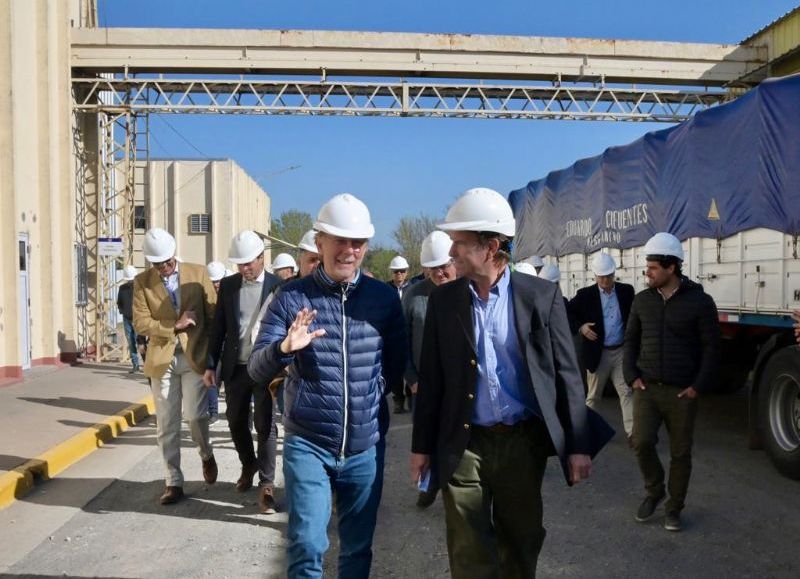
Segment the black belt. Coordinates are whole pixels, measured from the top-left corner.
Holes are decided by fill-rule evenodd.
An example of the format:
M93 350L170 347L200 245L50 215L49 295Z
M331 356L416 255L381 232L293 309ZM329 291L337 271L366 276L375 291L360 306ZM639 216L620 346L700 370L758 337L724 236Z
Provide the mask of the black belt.
M604 346L604 349L609 350L616 350L622 347L623 347L624 344L617 344L619 345L608 346Z

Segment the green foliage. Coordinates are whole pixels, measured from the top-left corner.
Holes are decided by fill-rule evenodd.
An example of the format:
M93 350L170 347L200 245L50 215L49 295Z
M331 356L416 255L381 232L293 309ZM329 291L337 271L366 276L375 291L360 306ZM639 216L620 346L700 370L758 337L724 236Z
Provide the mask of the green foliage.
M309 213L297 210L290 210L282 213L278 219L272 219L271 223L270 234L272 236L296 245L300 240L305 232L312 228L314 220Z
M391 260L398 253L394 250L378 246L370 246L362 263L362 267L370 271L376 279L385 280L389 279L389 264Z
M402 217L392 234L393 238L400 248L400 254L408 260L410 266L409 278L421 272L420 259L420 251L422 243L426 236L436 229L435 225L442 220L423 214L416 217Z

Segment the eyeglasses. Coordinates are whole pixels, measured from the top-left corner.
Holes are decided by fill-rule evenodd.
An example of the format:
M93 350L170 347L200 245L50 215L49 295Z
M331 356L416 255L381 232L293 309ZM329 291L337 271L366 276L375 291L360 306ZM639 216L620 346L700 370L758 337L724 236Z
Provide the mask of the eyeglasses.
M404 269L400 270L393 270L393 273L396 274L404 274L408 271Z
M429 268L430 270L435 271L440 270L444 270L448 268L453 265L453 261L452 259L447 262L443 264Z
M160 269L161 268L172 264L174 258L171 258L164 261L158 262L152 262L152 265L156 268Z

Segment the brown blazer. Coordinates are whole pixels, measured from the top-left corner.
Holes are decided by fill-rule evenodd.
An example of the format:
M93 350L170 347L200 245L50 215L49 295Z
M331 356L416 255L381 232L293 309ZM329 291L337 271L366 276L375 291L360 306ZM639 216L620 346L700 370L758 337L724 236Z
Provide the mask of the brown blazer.
M151 267L134 278L133 305L133 325L136 333L149 337L147 354L143 372L148 378L161 379L174 357L177 336L189 364L194 371L201 375L205 372L209 333L216 303L216 293L204 266L188 263L179 263L178 267L180 286L180 311L176 313L166 289L156 269ZM197 325L175 333L174 324L185 310L194 310L197 315Z

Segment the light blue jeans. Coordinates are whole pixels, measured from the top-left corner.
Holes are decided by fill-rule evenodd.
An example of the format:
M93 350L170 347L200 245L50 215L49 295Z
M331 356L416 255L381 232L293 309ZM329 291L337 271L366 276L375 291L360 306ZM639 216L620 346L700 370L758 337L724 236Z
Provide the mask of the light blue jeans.
M375 447L355 455L341 458L297 435L289 434L285 437L283 465L289 516L288 529L289 545L287 551L288 575L289 579L322 577L323 557L329 546L327 528L331 513L332 497L335 497L340 545L338 564L338 577L349 579L369 578L372 557L372 543L380 495L376 488L377 461Z

